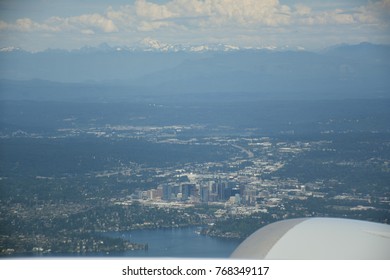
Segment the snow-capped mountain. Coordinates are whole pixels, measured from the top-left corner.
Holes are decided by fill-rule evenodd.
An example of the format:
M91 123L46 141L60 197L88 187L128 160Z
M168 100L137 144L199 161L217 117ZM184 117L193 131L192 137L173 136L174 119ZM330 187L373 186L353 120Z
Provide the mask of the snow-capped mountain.
M390 83L387 76L390 71L390 47L384 45L362 44L351 46L340 46L321 53L314 53L299 49L276 49L271 46L259 48L241 48L231 45L218 44L214 45L171 45L148 38L134 47L118 46L111 47L107 44L70 51L52 50L36 53L18 52L16 48L4 48L0 53L0 80L44 80L65 83L94 83L125 84L137 89L152 92L192 92L237 92L292 93L307 96L322 93L346 97L366 96L367 94L386 95L390 92Z
M231 44L224 44L220 43L212 44L173 44L165 43L149 37L147 37L130 46L124 45L118 45L112 46L107 43L102 43L96 46L85 46L78 49L69 50L61 49L49 49L39 52L59 52L82 53L109 52L143 52L141 51L150 52L191 52L195 53L210 52L230 52L254 50L280 51L291 50L295 51L298 50L305 50L299 46L293 47L285 46L279 47L271 45L257 46L249 46L241 47ZM0 52L26 51L14 46L9 46L7 47L0 48Z
M196 52L219 51L237 51L241 49L237 46L222 44L209 44L195 45L185 44L187 45L179 44L172 44L164 43L152 38L143 38L136 46L136 49L139 50L151 51L172 52L186 51L189 52Z
M0 52L10 52L17 51L21 51L21 49L17 47L11 46L7 47L0 48Z

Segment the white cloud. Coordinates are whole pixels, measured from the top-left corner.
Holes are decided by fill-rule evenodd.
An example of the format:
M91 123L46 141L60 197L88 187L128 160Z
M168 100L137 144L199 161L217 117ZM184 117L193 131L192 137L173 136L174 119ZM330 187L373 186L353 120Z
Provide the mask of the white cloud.
M390 0L382 0L384 1L380 1L370 2L367 6L363 6L359 8L357 14L356 12L355 17L359 22L364 23L384 25L389 25L390 21Z
M6 30L10 29L10 26L7 22L0 20L0 30Z
M168 22L162 21L143 21L138 24L137 30L145 32L151 31L165 27L172 26L172 24Z
M80 31L82 34L87 35L94 35L95 33L93 30L89 29L84 29Z
M37 32L41 31L48 32L74 31L76 30L85 33L85 30L97 30L108 33L115 32L119 31L117 27L112 20L98 14L87 14L79 16L66 18L56 17L51 17L42 23L35 22L29 18L24 18L18 19L13 23L0 22L0 30L7 30L23 32Z
M310 8L302 5L295 5L295 22L297 23L311 25L339 25L366 24L375 24L385 26L389 26L390 14L390 0L383 0L381 1L370 1L367 5L355 7L348 10L339 8L317 12Z
M73 34L90 35L88 40L104 40L130 44L149 36L155 37L160 40L171 43L189 43L193 42L197 44L222 42L235 44L240 43L245 46L264 44L287 44L293 40L302 45L300 38L314 41L313 32L319 37L321 33L333 34L331 40L336 40L338 35L343 42L343 33L351 36L360 32L361 38L368 41L370 34L380 34L383 39L386 31L390 29L390 0L370 1L365 5L351 1L351 4L340 5L336 0L327 2L328 4L304 1L305 5L301 4L293 4L289 1L269 0L171 0L159 2L150 0L136 0L127 5L107 7L105 12L84 14L69 16L54 16L38 22L26 17L20 18L14 22L0 21L0 31L17 31L12 34L38 32L45 34L52 33L53 38L60 35L64 32Z
M21 31L25 31L26 32L34 30L38 30L41 29L39 24L32 21L31 19L27 18L21 18L23 19L19 19L16 21L15 28Z
M78 26L78 25L87 27L91 28L95 28L99 29L104 32L108 33L112 32L116 32L119 30L118 29L111 19L107 19L107 18L98 14L88 14L79 16L75 17L72 17L68 19L70 23L74 25L74 26Z
M386 18L390 18L390 0L370 2L365 6L357 7L351 11L339 9L315 11L315 5L311 7L301 4L297 4L292 7L282 4L277 0L181 0L172 0L160 5L147 0L136 0L134 4L122 6L118 9L108 7L104 15L95 13L69 17L52 17L42 23L35 22L28 18L19 19L13 24L1 22L0 29L11 29L24 32L37 31L48 31L55 32L65 30L76 30L83 32L87 30L97 31L108 33L121 31L136 30L146 32L166 28L221 28L235 26L235 28L250 28L287 26L293 24L314 25L368 23L377 23Z
M311 16L307 17L300 18L299 17L298 22L305 24L312 25L321 25L348 24L352 24L356 23L356 21L353 15L354 14L351 14L347 13L340 9L334 9L336 10L322 12L317 14L312 14Z
M16 20L15 23L11 24L3 21L0 21L0 30L6 30L23 32L42 31L46 31L55 32L59 30L54 26L49 25L45 23L39 23L35 22L28 18L22 18Z
M158 4L145 0L138 0L132 5L125 5L116 10L111 7L108 8L105 17L113 22L121 30L130 30L151 31L163 28L185 29L190 28L222 28L228 26L248 27L249 26L272 26L285 25L290 23L291 12L289 7L280 4L278 0L242 0L238 1L234 0L172 0L164 4Z
M356 8L352 10L335 9L319 10L315 10L315 4L311 7L301 4L297 4L292 7L286 5L282 5L278 0L202 0L172 0L163 4L158 4L145 0L138 0L132 5L125 5L115 12L111 7L107 13L108 16L123 27L129 28L130 26L141 31L151 31L166 28L177 28L181 27L194 29L199 28L204 29L227 28L231 27L240 28L281 27L295 24L308 25L345 25L359 23L367 23L378 22L385 17L382 15L387 11L388 19L390 16L390 0L370 2L365 6Z
M145 19L154 21L155 20L160 20L174 17L179 15L176 14L171 11L167 5L161 5L148 2L145 0L137 0L135 4L135 11L137 16Z
M311 14L312 13L312 9L309 7L302 4L296 4L295 7L295 13L299 16L307 16Z
M199 25L212 27L236 24L241 26L256 25L276 26L280 24L288 24L290 20L290 7L280 4L278 0L265 0L261 1L255 0L206 0L202 1L196 0L173 0L163 5L152 4L151 6L145 4L146 0L140 0L136 2L136 6L142 3L142 7L146 9L149 8L148 12L142 12L143 17L151 20L164 19L171 19L180 18L185 25L186 17L193 24L196 17Z

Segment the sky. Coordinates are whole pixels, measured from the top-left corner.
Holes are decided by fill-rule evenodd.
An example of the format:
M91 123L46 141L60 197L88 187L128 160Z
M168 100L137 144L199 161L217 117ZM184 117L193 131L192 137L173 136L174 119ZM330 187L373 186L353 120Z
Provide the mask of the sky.
M368 42L382 44L390 44L390 0L296 0L138 0L0 0L0 48L9 47L17 47L30 51L41 51L47 49L76 49L86 46L97 46L104 43L114 46L135 46L152 41L157 41L164 44L175 44L197 46L207 44L222 44L251 48L272 47L282 48L286 47L316 50L339 44L357 44L361 42Z

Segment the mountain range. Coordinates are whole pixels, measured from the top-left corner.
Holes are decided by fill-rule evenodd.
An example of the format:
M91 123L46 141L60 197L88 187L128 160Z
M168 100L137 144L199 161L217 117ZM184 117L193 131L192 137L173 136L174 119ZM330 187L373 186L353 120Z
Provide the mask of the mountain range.
M165 45L158 42L147 41L142 48L111 47L105 43L95 48L89 47L71 51L59 50L48 50L36 53L31 53L15 48L8 48L0 50L0 99L26 98L31 95L30 91L34 90L35 94L49 99L60 94L74 97L85 95L87 91L91 96L129 95L159 95L192 96L206 94L249 94L269 98L301 98L305 99L352 98L377 98L390 97L390 46L365 43L354 45L339 45L317 52L311 52L303 50L241 49L225 45L186 47ZM114 89L116 93L108 93Z

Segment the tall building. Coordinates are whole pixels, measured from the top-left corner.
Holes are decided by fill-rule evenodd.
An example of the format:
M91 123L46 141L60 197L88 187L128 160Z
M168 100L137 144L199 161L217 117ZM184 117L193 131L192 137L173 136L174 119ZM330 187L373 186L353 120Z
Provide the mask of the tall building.
M169 201L171 198L171 188L168 184L164 184L163 187L163 197L162 195L163 200L165 200Z
M186 200L191 196L195 196L196 189L196 185L194 184L187 183L183 183L181 186L182 200Z
M156 198L158 198L162 199L163 195L163 188L161 185L157 187L156 190Z
M243 199L245 204L250 205L254 205L256 203L257 195L257 190L253 188L247 188L244 190Z
M210 194L217 194L217 185L214 181L210 181L208 182Z
M204 186L200 187L200 200L202 203L206 203L209 202L209 187L207 186Z
M225 189L227 185L226 182L221 182L220 180L217 184L217 188L218 200L221 201L227 200L225 198Z

